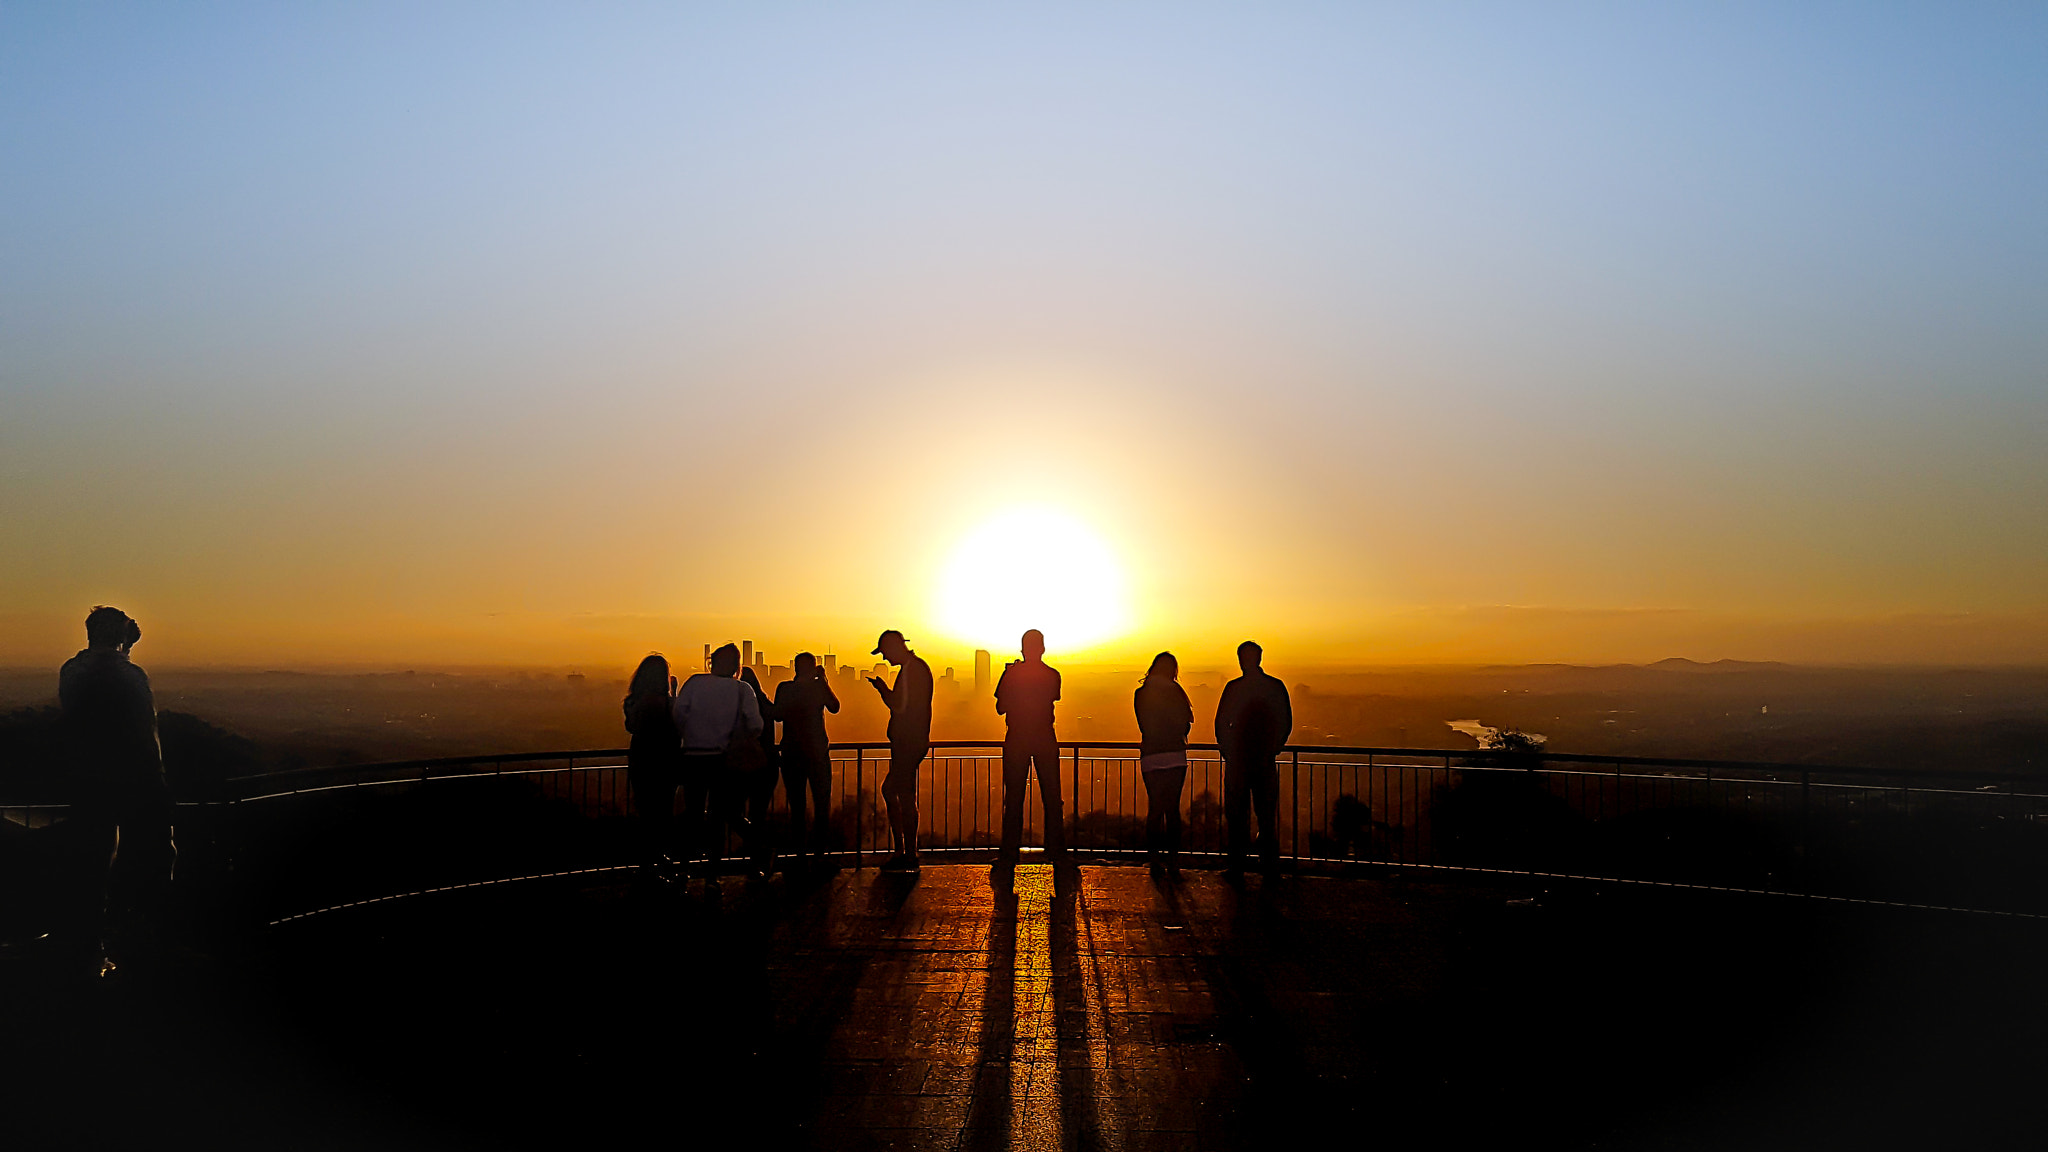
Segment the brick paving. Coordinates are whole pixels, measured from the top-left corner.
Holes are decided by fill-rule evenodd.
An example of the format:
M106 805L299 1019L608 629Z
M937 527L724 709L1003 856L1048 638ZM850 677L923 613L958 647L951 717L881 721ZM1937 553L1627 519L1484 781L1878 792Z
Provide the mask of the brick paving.
M830 906L813 939L796 939L771 962L770 978L784 1007L778 1031L801 1028L793 1014L826 1010L837 1016L819 1053L824 1085L812 1132L816 1146L835 1148L1189 1148L1246 1146L1276 1123L1260 1106L1291 1106L1283 1118L1301 1120L1302 1101L1259 1100L1259 1074L1293 1076L1297 1091L1358 1063L1345 1028L1374 1002L1421 991L1416 978L1378 980L1388 959L1431 963L1447 906L1439 894L1429 901L1437 922L1382 886L1308 878L1231 889L1212 874L1191 871L1180 883L1155 883L1142 868L1089 867L1070 891L1057 890L1050 867L1025 865L1008 893L995 890L984 867L935 867L913 881L869 872L845 874L812 899ZM795 994L824 955L860 961L857 981L826 1009ZM1300 938L1304 932L1356 954L1313 975L1305 964L1319 949ZM1337 1056L1332 1066L1306 1072L1305 1058ZM1457 899L1500 902L1497 896L1467 892Z

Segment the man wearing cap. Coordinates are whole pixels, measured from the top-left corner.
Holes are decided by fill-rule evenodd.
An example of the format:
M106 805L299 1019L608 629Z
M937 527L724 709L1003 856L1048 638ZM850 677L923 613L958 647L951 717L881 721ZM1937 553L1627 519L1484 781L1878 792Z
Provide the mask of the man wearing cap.
M882 632L873 652L900 668L893 688L878 676L868 678L891 713L887 733L891 745L890 768L880 788L888 810L895 852L883 866L884 870L913 872L918 869L917 838L918 814L916 796L918 770L929 750L934 682L929 666L909 648L901 632L893 629Z

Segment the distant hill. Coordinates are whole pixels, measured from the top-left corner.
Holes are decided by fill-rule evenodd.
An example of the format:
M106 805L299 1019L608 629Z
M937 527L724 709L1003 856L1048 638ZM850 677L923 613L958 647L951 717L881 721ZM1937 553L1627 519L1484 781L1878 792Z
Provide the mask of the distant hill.
M1705 663L1679 657L1671 657L1643 666L1652 669L1685 672L1732 672L1791 669L1793 665L1776 661L1746 661L1726 659Z

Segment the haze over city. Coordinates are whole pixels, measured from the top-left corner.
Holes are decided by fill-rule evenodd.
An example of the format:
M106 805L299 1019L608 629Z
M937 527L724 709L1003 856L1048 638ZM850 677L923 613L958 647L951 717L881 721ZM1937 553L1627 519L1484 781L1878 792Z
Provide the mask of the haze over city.
M1287 665L1752 659L1841 664L2048 664L2048 99L2048 23L2037 8L1360 9L1347 6L761 10L558 9L501 21L491 6L7 6L0 24L0 664L50 668L75 648L86 608L117 603L145 622L152 666L628 666L652 647L689 660L709 641L864 654L885 625L950 665L1036 625L1062 660L1134 667L1162 646L1217 668L1250 635Z

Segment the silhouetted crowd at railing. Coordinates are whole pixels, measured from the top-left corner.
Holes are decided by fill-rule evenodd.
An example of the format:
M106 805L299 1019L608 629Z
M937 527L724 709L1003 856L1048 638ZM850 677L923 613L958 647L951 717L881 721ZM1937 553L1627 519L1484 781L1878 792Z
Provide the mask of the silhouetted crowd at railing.
M728 643L711 653L710 668L678 683L664 655L651 653L636 669L622 706L631 741L628 759L641 863L660 883L686 882L692 865L716 878L729 835L738 834L755 875L765 875L777 864L767 821L777 782L783 784L789 816L791 869L824 867L830 823L830 744L824 717L841 706L813 653L799 653L772 701L736 646ZM1248 640L1237 648L1242 674L1225 687L1215 719L1225 765L1225 811L1229 831L1227 879L1240 879L1251 851L1269 876L1278 869L1278 757L1293 730L1291 703L1284 683L1263 671L1261 646ZM1035 628L1021 636L1021 658L1008 664L994 688L994 708L1004 719L1001 843L992 878L1007 885L1021 856L1027 791L1035 778L1043 815L1043 851L1062 873L1072 866L1066 844L1055 714L1061 695L1061 674L1045 661L1045 637ZM893 685L877 676L868 679L888 710L889 765L880 790L888 815L890 850L883 871L915 873L919 868L918 776L931 750L933 676L927 663L910 648L901 630L881 632L873 652L899 669ZM1195 718L1172 652L1155 656L1133 698L1141 738L1140 767L1148 798L1146 834L1148 863L1156 876L1179 876L1181 798L1188 771L1187 738ZM816 809L806 832L806 794Z
M1326 829L1308 823L1307 858L1768 890L1816 894L2048 912L2048 869L2014 861L2048 861L2048 797L1958 771L1936 779L1860 782L1845 768L1829 783L1787 766L1596 758L1503 748L1431 752L1438 765L1414 764L1413 749L1373 764L1374 749L1294 749L1285 813L1279 763L1294 726L1287 688L1263 670L1260 645L1238 647L1241 675L1224 686L1214 723L1222 770L1223 875L1236 884L1251 864L1270 877L1281 861L1280 828L1300 838L1299 804L1322 780ZM708 670L678 681L660 653L640 662L623 701L632 865L622 865L620 825L583 819L561 789L589 753L543 787L530 767L500 779L553 825L463 818L496 771L451 761L474 783L414 813L445 861L475 855L479 871L518 858L525 873L638 868L646 891L721 876L727 844L737 841L752 876L822 874L843 856L834 836L851 825L857 861L871 826L856 753L851 810L836 789L828 720L843 704L812 654L799 654L772 697L730 643L710 654ZM146 955L161 931L178 850L150 679L130 658L142 629L120 610L99 606L86 619L87 646L65 664L58 680L68 819L30 834L11 822L7 847L35 837L54 847L28 869L9 858L7 877L34 892L7 891L10 923L33 901L64 965L85 973L110 970L108 938L124 941L114 955ZM1036 779L1044 852L1060 885L1074 878L1072 836L1092 847L1131 851L1138 823L1105 836L1062 791L1056 718L1062 680L1034 629L994 686L993 707L1003 718L1000 831L978 824L973 846L999 836L991 882L1009 887L1023 850L1030 785ZM219 808L186 808L191 858L249 891L253 873L294 889L292 915L305 914L307 892L324 894L329 907L422 886L403 865L373 876L357 846L368 808L322 798L327 843L315 844L276 820L241 821L228 841L208 838L235 803L298 794L265 778L264 795L208 792ZM1194 712L1171 652L1153 658L1132 699L1140 736L1134 767L1147 797L1142 844L1154 877L1178 879ZM920 771L945 765L932 757L932 670L894 629L881 633L874 651L899 670L893 682L868 678L888 712L888 766L878 789L887 817L890 874L920 869ZM352 769L354 784L321 778L304 792L430 779L435 761ZM1191 807L1200 851L1212 852L1217 803L1205 789ZM224 866L223 841L246 862L272 850L273 869ZM479 849L463 835L494 828L507 843ZM935 817L935 848L949 844L946 807ZM616 761L591 767L616 789ZM483 882L477 871L428 883ZM774 819L778 783L787 820ZM1083 788L1077 746L1072 788ZM1623 777L1622 760L1649 768ZM1668 771L1706 765L1704 777Z
M788 868L825 868L832 820L830 742L825 718L842 705L812 653L800 653L772 699L734 644L713 651L709 669L678 682L663 654L649 654L635 670L622 706L639 862L649 878L664 885L687 880L692 865L716 878L729 835L737 834L758 877L777 866L768 820L778 782L789 814ZM123 931L148 937L163 910L176 858L172 814L149 679L130 657L141 627L119 609L100 606L86 620L87 646L65 664L60 676L60 706L77 773L70 815L76 861L60 871L66 888L53 935L81 967L106 971L109 894L121 895ZM1278 870L1278 757L1293 729L1286 685L1263 671L1261 646L1248 640L1237 648L1242 675L1225 686L1214 725L1224 761L1229 880L1241 879L1250 852L1268 876ZM992 880L1009 885L1022 849L1027 790L1035 777L1043 813L1043 849L1062 878L1074 867L1065 842L1055 711L1062 692L1059 671L1045 662L1045 637L1035 628L1021 637L1021 658L1007 665L994 689L994 708L1004 719L1001 844ZM919 868L918 776L932 745L933 673L897 629L881 632L874 652L899 669L893 685L876 675L868 680L888 710L889 767L879 789L887 809L891 846L883 871L914 874ZM1149 865L1156 876L1179 876L1180 806L1188 769L1187 740L1194 718L1173 654L1156 655L1134 696L1149 813L1145 822Z

